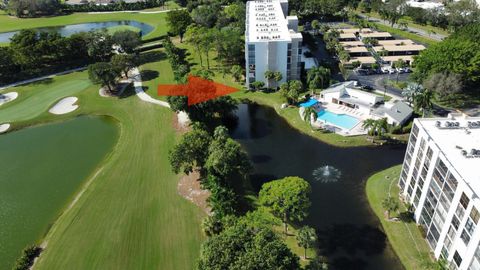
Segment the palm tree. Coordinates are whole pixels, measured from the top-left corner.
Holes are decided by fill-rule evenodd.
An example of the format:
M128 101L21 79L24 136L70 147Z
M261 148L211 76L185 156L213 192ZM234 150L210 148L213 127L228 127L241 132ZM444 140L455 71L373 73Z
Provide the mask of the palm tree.
M313 121L316 121L318 117L317 113L313 107L306 107L303 115L304 121L308 122L310 125L310 127L312 122L312 118L313 116Z
M415 100L417 95L421 94L424 90L424 88L421 84L415 83L409 83L405 89L403 89L402 96L404 96L407 102L411 105L413 104Z
M317 236L314 228L312 228L308 226L303 226L298 232L296 238L297 241L299 246L304 248L304 258L307 259L307 248L310 248L314 246L316 241L317 241Z
M387 219L390 219L390 213L398 210L399 206L397 201L393 198L389 196L390 197L385 198L382 202L382 206L387 212Z
M433 91L427 89L421 93L415 96L414 105L417 110L421 110L422 112L422 117L425 117L427 111L431 110L433 107L432 98L433 100Z
M278 82L282 80L283 78L283 76L281 72L277 71L273 73L275 74L274 75L273 77L276 83L275 87L278 88Z
M270 87L270 82L273 78L274 80L275 75L273 71L267 70L266 72L265 70L264 76L267 81L267 87Z
M373 119L367 119L363 121L362 127L368 131L368 135L373 136L375 135L376 126L377 122Z
M347 81L351 74L351 71L342 64L339 64L339 68L340 72L341 73L344 80L345 81Z
M311 25L314 31L314 35L318 35L318 31L320 28L320 24L318 20L313 20L311 23Z
M381 118L383 119L376 120L376 132L378 137L381 137L387 132L388 128L388 123L387 118Z

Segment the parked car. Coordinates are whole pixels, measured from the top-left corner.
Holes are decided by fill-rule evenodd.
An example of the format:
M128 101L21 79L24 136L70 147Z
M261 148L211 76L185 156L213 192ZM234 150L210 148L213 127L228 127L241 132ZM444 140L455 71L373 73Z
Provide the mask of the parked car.
M405 68L396 68L396 71L401 74L401 73L405 73Z
M404 69L406 73L409 73L413 71L409 68L409 67L405 67Z
M385 67L381 67L381 73L386 74L390 73L389 72L389 67L387 66L383 66Z
M388 73L391 74L392 74L396 73L396 69L392 67L389 67L388 69Z
M361 87L361 89L366 91L370 92L374 90L374 88L368 85L365 85Z

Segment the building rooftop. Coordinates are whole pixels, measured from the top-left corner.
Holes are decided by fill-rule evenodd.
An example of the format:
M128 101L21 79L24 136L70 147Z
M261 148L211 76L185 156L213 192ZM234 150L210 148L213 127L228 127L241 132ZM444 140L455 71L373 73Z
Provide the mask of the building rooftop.
M413 56L409 55L403 55L399 56L382 56L381 58L385 61L389 62L393 62L397 61L401 59L405 61L408 61L413 62L414 60Z
M402 101L397 100L393 102L386 102L384 105L380 106L373 111L373 114L381 116L387 116L387 115L394 119L397 122L402 122L413 113L413 110L409 105Z
M358 61L362 63L363 64L371 64L376 63L376 59L374 57L370 56L364 56L360 57L351 57L349 61L347 63L351 64L352 63Z
M356 38L355 34L353 33L340 33L339 36L340 39L349 38Z
M341 33L360 33L360 29L358 28L337 28L336 30L340 32ZM363 28L362 27L361 32L365 33L370 32L374 31L373 30L369 28Z
M367 48L365 47L355 46L357 47L344 47L344 50L350 53L356 53L369 52Z
M390 33L388 32L370 32L366 33L360 33L360 37L363 38L372 37L370 38L385 37L392 37Z
M375 46L374 49L376 51L381 51L382 49L390 52L407 51L421 51L425 49L425 46L416 44L412 44L408 45L403 45L395 46L397 45L379 46Z
M246 14L247 18L246 33L247 42L255 42L284 41L291 41L291 35L288 28L288 24L284 14L279 0L256 0L254 1L247 1L247 7Z
M361 41L343 41L339 42L340 45L344 47L352 47L365 46L365 44Z
M382 46L397 45L409 45L414 44L416 43L409 39L399 39L395 40L380 40L379 39L378 44Z
M480 152L479 150L478 155L472 155L472 149L480 150L480 122L480 117L469 117L463 114L449 114L448 118L419 118L415 119L416 123L425 130L438 147L448 161L453 165L457 172L470 186L477 194L480 194ZM475 129L468 123L479 123ZM447 123L453 123L453 127L449 127Z

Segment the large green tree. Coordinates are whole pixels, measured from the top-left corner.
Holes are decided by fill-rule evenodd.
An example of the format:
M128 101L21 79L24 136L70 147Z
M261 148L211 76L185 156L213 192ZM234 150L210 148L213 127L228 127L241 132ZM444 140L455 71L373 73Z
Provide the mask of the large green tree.
M202 270L222 270L226 269L239 270L254 270L258 269L267 270L289 270L300 269L299 259L273 231L267 228L255 229L241 222L237 222L236 224L227 228L222 232L209 238L202 246L197 269Z
M209 156L205 163L205 167L210 173L225 179L237 175L237 176L246 177L252 168L248 156L239 143L230 138L228 134L228 130L223 126L220 126L215 129L212 142L209 147Z
M443 41L433 45L423 51L420 55L416 57L415 64L414 77L422 82L433 74L444 72L452 73L461 75L464 83L471 86L480 83L480 42L477 41L480 39L480 23L464 27L454 34Z
M114 54L111 59L111 63L113 67L118 73L123 75L124 77L128 79L128 74L131 70L137 66L137 62L136 59L137 59L134 55L128 54Z
M289 221L302 221L307 216L310 205L309 195L311 191L311 188L309 183L303 179L298 177L285 177L285 178L265 183L262 187L259 194L259 202L263 205L269 207L275 215L283 220L285 233L287 233Z
M188 26L192 23L192 19L188 11L184 9L181 9L177 10L173 10L168 12L166 18L167 25L169 26L169 30L172 34L180 36L180 42L182 42L184 33L186 32Z
M110 92L112 92L112 86L115 82L118 75L119 75L114 68L111 63L107 62L100 62L93 64L89 65L88 70L89 79L94 83L97 84L101 84L101 86L106 87L107 87Z
M192 130L184 134L180 140L169 153L169 158L172 169L175 173L182 172L186 174L193 172L194 170L203 168L208 157L208 149L212 139L209 133L205 130L197 125L194 125Z
M124 30L122 31L118 31L113 34L112 38L112 42L117 45L118 45L127 53L133 53L135 49L136 48L142 44L141 38L139 33L129 30Z

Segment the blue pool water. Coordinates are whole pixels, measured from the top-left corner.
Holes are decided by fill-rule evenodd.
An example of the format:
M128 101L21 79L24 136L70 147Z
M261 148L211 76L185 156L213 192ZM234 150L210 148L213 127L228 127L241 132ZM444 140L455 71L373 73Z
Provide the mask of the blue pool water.
M350 129L354 127L359 121L360 120L356 118L345 114L336 114L326 110L321 111L317 113L318 116L317 121L326 121L326 122L339 127L346 129Z
M316 104L317 103L319 102L317 100L312 98L313 99L311 99L306 102L300 104L301 107L310 107Z

